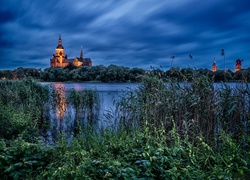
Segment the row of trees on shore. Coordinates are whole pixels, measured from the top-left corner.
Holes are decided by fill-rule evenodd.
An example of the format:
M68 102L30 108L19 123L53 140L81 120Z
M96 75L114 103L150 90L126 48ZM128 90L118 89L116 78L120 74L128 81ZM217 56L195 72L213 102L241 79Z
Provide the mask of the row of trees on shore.
M145 70L141 68L131 68L122 66L112 65L107 66L99 65L98 66L86 67L87 66L78 67L74 67L70 66L63 68L47 68L43 70L39 69L31 68L23 68L21 67L14 70L6 70L0 71L0 79L22 79L26 77L32 77L38 79L42 81L61 81L59 82L68 81L89 81L112 82L140 82L144 75L156 76L165 81L174 80L179 82L186 81L192 81L195 76L205 75L209 77L212 81L217 82L241 81L250 82L250 68L244 69L237 72L219 70L214 72L208 69L199 69L185 68L181 69L178 67L173 67L166 71L161 68L153 68L152 66L150 70Z

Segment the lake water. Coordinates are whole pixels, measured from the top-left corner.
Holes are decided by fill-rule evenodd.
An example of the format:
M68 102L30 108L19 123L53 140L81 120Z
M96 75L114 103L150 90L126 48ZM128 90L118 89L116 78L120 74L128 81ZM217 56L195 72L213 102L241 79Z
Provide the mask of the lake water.
M44 85L48 85L53 86L56 88L61 88L65 90L65 92L69 92L71 90L81 91L86 90L92 90L98 93L99 97L100 105L100 109L98 110L98 114L95 118L95 123L93 128L98 129L102 127L112 126L115 124L116 116L115 110L114 101L119 99L127 89L133 90L138 87L139 83L112 83L90 82L68 82L64 83L58 82L52 82L50 83L41 83ZM50 109L51 129L55 131L61 130L68 131L70 134L74 125L75 113L74 108L69 104L62 102L60 108L55 108L51 107ZM242 83L226 83L231 87L236 87L242 86ZM222 83L215 83L214 86L217 87L222 87ZM181 85L188 85L191 83L181 83ZM64 110L61 112L59 112L58 109ZM62 95L66 97L66 93ZM49 131L52 132L54 131Z
M89 89L95 90L99 92L120 92L128 88L134 89L134 88L138 87L138 83L110 83L92 82L76 82L78 83L71 82L67 82L63 83L59 82L44 82L41 84L46 85L53 85L60 86L64 87L67 91L70 90L74 89L78 91L80 90L84 90Z
M138 87L139 83L112 83L92 82L63 82L65 83L59 82L44 82L41 84L46 85L51 85L57 88L62 87L67 93L71 90L81 91L90 89L97 92L99 96L100 100L100 120L102 120L104 116L103 115L105 112L110 111L114 111L114 103L113 105L114 100L118 100L120 96L121 96L123 92L129 89L135 89ZM242 86L243 83L226 83L231 87L237 87ZM214 83L214 86L218 88L222 87L222 83ZM181 83L180 82L181 86L185 85L189 85L191 83Z
M123 92L129 89L134 89L138 87L138 83L111 83L91 82L71 83L66 82L66 83L57 82L53 82L51 83L41 83L44 85L51 85L57 88L60 87L64 88L67 92L71 90L81 91L86 90L90 90L90 89L97 92L99 96L100 100L100 120L101 120L105 117L102 115L108 111L111 112L115 110L114 107L114 103L113 105L114 100L118 100L120 96L121 96Z
M88 90L92 90L98 93L99 99L100 107L98 111L98 115L95 118L94 129L98 129L103 127L112 126L114 125L115 117L115 110L114 101L118 100L126 90L132 90L138 88L138 83L112 83L90 82L82 82L78 83L70 82L63 83L59 82L43 82L42 85L48 86L52 86L57 89L63 89L66 91L61 93L61 95L66 97L67 92L72 90L81 91ZM49 135L53 140L53 133L59 130L63 130L65 132L71 133L74 125L75 113L76 113L72 105L65 103L67 102L61 101L59 107L53 108L52 106L49 113L50 115L51 125ZM86 121L86 115L85 117L83 121Z

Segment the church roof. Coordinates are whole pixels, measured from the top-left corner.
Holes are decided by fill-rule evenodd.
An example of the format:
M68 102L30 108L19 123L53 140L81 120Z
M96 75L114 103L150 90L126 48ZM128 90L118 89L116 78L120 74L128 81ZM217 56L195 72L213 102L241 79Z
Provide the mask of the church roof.
M73 63L74 59L67 59L66 61L70 63Z
M64 47L60 44L55 48L60 49L64 49Z
M78 61L83 62L92 62L90 58L82 58L84 59L77 57L76 57Z
M243 60L240 60L239 58L235 61L239 63Z
M83 59L87 62L92 62L91 58L85 58Z

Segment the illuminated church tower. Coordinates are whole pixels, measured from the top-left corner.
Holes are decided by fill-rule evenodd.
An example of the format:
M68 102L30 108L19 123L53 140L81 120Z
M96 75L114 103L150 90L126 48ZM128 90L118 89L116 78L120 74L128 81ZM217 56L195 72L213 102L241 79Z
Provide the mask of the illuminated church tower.
M239 57L236 61L235 68L235 72L236 72L242 69L242 61L244 60L240 60Z
M53 67L64 67L68 65L67 58L67 54L65 57L64 47L62 46L62 42L61 35L59 35L58 42L58 44L56 48L56 54L53 54L52 58L50 60L50 66Z
M217 71L217 67L215 57L212 65L212 72L216 72Z

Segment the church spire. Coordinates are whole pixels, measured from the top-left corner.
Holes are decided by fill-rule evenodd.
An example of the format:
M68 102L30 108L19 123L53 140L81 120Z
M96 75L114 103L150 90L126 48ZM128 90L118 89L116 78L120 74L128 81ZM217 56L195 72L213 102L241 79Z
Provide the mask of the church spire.
M60 35L59 33L58 44L58 45L62 45L61 33Z
M61 34L59 34L58 40L58 44L56 48L59 49L64 49L64 46L63 48L62 43Z
M81 46L80 57L82 59L84 59L83 52L82 53L82 48Z

